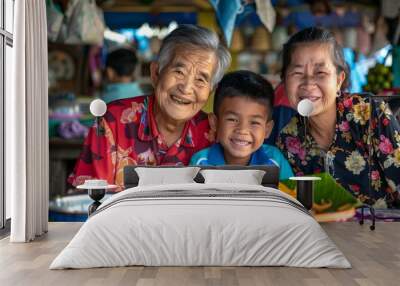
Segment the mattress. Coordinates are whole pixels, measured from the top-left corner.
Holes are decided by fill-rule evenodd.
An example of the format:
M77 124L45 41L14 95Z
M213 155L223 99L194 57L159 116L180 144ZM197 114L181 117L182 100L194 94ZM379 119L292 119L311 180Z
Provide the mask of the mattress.
M72 240L52 262L49 269L109 267L140 265L149 266L276 266L350 268L350 263L309 213L299 202L276 189L255 185L225 184L205 184L191 183L159 186L138 186L119 193L106 200L92 216L82 226Z

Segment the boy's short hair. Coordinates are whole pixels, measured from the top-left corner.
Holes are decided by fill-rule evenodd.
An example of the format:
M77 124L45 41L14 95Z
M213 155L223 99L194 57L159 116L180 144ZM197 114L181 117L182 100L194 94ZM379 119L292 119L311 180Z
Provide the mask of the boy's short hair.
M106 62L106 68L110 67L115 71L118 76L133 76L134 71L138 62L135 51L127 48L120 48L111 52L107 55Z
M242 70L226 74L219 83L216 89L214 97L213 112L217 117L219 109L222 103L225 98L241 97L245 97L265 106L268 113L268 120L272 120L272 115L274 96L274 90L270 82L260 75L250 71Z

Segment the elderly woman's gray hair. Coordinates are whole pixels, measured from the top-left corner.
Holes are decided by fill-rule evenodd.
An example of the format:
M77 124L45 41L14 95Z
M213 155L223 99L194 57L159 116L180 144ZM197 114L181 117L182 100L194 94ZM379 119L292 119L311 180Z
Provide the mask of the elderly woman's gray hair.
M215 54L217 62L217 66L212 78L212 88L220 81L224 74L226 69L230 66L231 60L231 56L227 48L223 44L216 33L203 27L184 24L186 25L181 25L170 33L163 41L159 53L158 58L159 72L168 65L174 56L174 52L177 47L182 45L198 47L198 48L206 50L213 51Z

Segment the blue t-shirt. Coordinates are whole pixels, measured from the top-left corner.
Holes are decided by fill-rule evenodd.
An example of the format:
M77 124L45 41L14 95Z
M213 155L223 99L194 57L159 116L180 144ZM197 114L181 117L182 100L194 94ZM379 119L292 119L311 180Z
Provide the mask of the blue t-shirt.
M250 161L248 165L277 165L280 169L280 180L285 180L294 175L292 170L288 162L283 155L279 149L271 145L263 144L258 150L251 155ZM226 165L222 146L218 143L214 143L211 147L203 149L193 155L190 161L190 165Z

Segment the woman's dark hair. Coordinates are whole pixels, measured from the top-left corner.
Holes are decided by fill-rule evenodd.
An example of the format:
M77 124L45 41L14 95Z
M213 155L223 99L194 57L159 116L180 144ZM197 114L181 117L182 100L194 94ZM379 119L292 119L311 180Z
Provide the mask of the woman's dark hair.
M111 68L115 71L118 76L132 76L138 62L135 51L127 48L118 48L107 55L106 63L106 67L110 67Z
M214 97L213 112L217 117L219 109L222 103L225 98L244 97L256 102L265 106L268 112L267 116L268 120L272 120L272 115L274 96L274 90L270 82L260 75L250 71L242 70L231 72L232 73L227 73L218 84L215 93Z
M348 82L350 74L348 66L345 61L342 48L337 42L333 34L329 31L321 28L315 27L311 27L302 30L291 36L291 37L286 44L284 44L282 53L283 63L281 73L281 79L284 80L286 72L288 67L291 62L291 58L294 51L299 45L310 43L325 43L329 44L332 48L332 52L333 62L339 74L342 70L345 74L345 79L341 87L342 91L343 90L348 87Z

